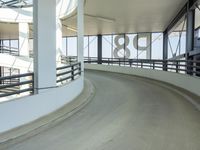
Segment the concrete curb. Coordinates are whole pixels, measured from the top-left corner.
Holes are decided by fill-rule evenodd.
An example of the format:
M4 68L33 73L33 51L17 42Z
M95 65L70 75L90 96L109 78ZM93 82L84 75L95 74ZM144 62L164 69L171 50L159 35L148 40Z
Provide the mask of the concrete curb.
M85 79L85 86L81 94L75 99L71 102L67 104L58 110L48 115L34 121L30 123L17 128L7 132L0 134L0 149L5 149L9 147L9 146L20 142L26 139L38 134L43 131L55 126L56 125L66 119L70 117L74 114L80 110L89 103L92 99L95 93L95 89L93 85L89 80Z

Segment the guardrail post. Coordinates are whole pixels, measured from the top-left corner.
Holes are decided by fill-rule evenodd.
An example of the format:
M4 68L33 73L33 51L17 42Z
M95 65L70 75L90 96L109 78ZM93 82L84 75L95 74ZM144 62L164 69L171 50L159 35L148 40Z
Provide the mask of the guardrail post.
M179 71L179 63L180 62L176 61L176 73L180 72Z
M97 35L98 45L98 64L102 64L102 35Z
M165 60L163 62L163 71L168 71L168 62L169 61Z
M79 63L79 75L81 75L81 63Z
M35 89L34 82L34 74L31 75L32 81L32 89L31 94L34 94L35 90L33 89Z
M74 65L72 65L71 68L71 77L72 75L71 80L74 80Z
M186 51L187 55L186 58L188 62L187 63L187 74L192 75L193 75L193 64L192 62L194 58L192 57L194 56L191 56L190 57L189 52L193 51L194 45L194 35L195 19L195 11L194 9L190 9L188 6L187 11L187 19L186 34Z
M130 59L129 62L130 67L132 67L132 61Z
M162 61L163 65L163 71L167 71L168 65L167 66L168 52L168 31L167 30L163 32L163 63Z
M2 75L2 67L0 67L0 78ZM0 84L2 84L2 80L0 80Z

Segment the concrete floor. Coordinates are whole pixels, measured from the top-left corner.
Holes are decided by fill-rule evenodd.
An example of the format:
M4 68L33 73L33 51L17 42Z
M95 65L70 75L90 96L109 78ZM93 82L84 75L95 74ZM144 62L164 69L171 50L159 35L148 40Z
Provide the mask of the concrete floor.
M164 87L161 83L131 76L93 71L86 71L86 77L92 81L96 89L96 93L94 98L87 106L77 113L54 127L9 148L7 150L200 150L200 112L182 96L174 92L169 88Z

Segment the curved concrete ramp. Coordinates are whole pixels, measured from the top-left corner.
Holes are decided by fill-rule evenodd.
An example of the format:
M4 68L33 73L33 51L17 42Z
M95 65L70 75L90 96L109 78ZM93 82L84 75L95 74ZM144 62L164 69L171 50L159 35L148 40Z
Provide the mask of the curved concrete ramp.
M10 150L199 150L200 144L200 112L181 95L173 91L171 87L158 82L131 76L95 71L86 71L86 77L92 81L96 89L96 93L93 100L83 109L76 114L54 127L42 132L39 134L11 147L6 148Z

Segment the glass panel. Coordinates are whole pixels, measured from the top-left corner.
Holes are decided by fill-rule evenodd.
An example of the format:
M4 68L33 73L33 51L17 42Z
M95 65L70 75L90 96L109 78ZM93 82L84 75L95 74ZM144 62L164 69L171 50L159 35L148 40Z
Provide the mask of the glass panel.
M62 39L62 55L66 56L67 54L67 44L66 37L65 37L63 38Z
M186 16L182 17L184 18L181 18L180 22L177 24L175 26L172 32L169 34L168 39L168 56L169 60L171 58L176 59L176 56L178 56L185 53L186 51L186 27L187 23Z
M89 57L97 57L97 50L98 52L97 48L98 50L97 46L98 48L97 43L97 36L89 36Z
M139 33L138 36L138 59L151 59L151 33Z
M77 37L68 37L68 45L67 43L68 56L77 56Z
M125 58L126 57L125 54L125 37L124 39L125 35L113 35L113 58Z
M163 59L163 34L161 33L152 33L152 59Z
M127 47L130 51L130 59L137 59L137 44L133 44L135 43L132 41L137 40L137 34L127 34L128 37L130 42L129 42Z
M88 36L85 36L84 39L84 57L89 57L89 46L88 43L89 45L88 40Z
M11 47L17 49L19 48L18 44L18 40L11 40Z
M104 35L106 36L102 36L102 57L105 58L113 58L112 49L112 35Z
M10 45L9 40L3 40L3 46L10 47Z

